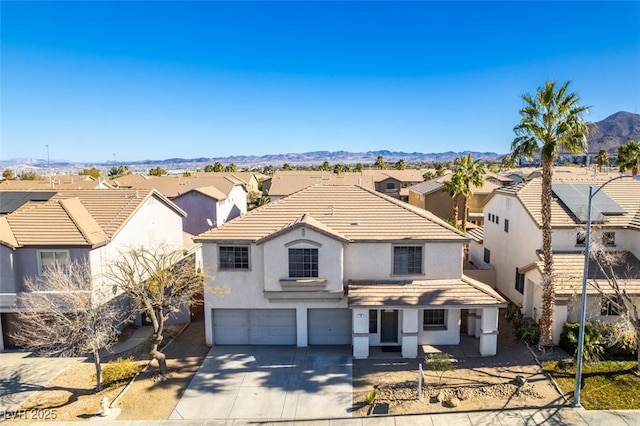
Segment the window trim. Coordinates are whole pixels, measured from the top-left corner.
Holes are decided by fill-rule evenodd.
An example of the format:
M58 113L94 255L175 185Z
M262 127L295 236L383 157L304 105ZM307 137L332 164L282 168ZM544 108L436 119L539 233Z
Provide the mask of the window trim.
M489 248L484 247L483 258L483 262L487 264L491 264L490 259L491 261L491 252Z
M251 249L249 245L235 244L230 244L226 245L218 245L218 270L221 271L251 271ZM222 261L221 250L224 248L241 248L239 249L245 248L247 251L247 268L237 267L222 267Z
M519 268L516 268L516 272L515 287L514 285L515 290L519 292L520 294L524 294L525 280L525 274L521 272L520 272Z
M397 244L392 246L391 267L392 269L391 274L394 276L421 276L425 274L424 270L425 262L425 250L423 250L423 245L417 244ZM396 272L396 248L416 248L420 249L420 272L414 272L400 273ZM409 270L408 264L406 269Z
M70 254L70 250L66 249L57 250L55 249L42 249L37 251L37 259L38 275L43 277L44 273L42 258L42 253L54 253L54 262L55 260L55 253L65 253L67 258L67 265L71 262Z
M422 325L423 331L442 330L447 330L448 313L448 309L424 309L423 312ZM442 312L442 323L435 323L427 324L427 313L433 313L436 312Z
M580 231L576 233L576 241L575 246L578 247L584 247L586 244L586 233L582 231Z
M600 316L612 317L616 316L620 316L620 309L613 304L621 304L621 300L612 300L618 298L607 297L609 296L603 296L601 299Z

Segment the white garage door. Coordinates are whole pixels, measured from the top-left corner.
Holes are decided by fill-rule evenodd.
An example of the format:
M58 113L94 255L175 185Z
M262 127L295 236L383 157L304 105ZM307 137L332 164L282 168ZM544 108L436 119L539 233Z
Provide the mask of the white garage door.
M352 343L352 315L350 309L308 309L308 339L310 345L339 345Z
M223 345L237 345L241 344L258 345L296 345L296 316L295 309L257 309L253 310L243 309L213 309L214 344Z

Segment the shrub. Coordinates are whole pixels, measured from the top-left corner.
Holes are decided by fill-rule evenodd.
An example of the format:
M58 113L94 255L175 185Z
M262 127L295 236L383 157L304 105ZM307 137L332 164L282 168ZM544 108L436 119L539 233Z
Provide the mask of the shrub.
M632 332L624 332L616 325L609 324L601 321L586 321L585 326L584 349L583 354L585 360L590 361L601 359L633 359L635 355L635 337ZM579 323L565 323L560 337L559 346L567 352L576 357L577 346L579 335Z
M378 394L378 390L375 386L370 393L368 393L365 397L365 405L370 406L374 405Z
M450 355L445 353L434 353L436 354L431 354L426 357L425 361L427 368L433 371L438 375L440 385L444 373L448 371L452 371L454 367L450 358Z
M540 328L538 324L531 318L522 318L517 326L514 331L516 338L525 342L530 345L535 345L539 342L540 338Z
M130 380L139 370L139 366L130 356L129 358L118 358L107 363L102 372L103 374L103 382L105 387L112 386L112 385Z

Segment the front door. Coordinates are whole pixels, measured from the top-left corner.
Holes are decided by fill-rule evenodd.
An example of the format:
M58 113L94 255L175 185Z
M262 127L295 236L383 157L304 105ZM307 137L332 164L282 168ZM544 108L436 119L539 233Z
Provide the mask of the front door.
M398 310L381 310L381 343L398 343Z

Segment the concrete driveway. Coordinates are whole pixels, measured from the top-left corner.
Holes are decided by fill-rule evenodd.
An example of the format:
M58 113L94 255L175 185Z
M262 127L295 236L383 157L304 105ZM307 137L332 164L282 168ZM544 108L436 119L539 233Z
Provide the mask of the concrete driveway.
M285 346L215 346L211 350L171 415L170 419L301 419L347 417L351 415L352 399L352 365L351 348L347 346L320 346L304 348Z
M2 419L4 411L14 410L30 396L37 391L43 388L67 367L82 360L82 358L48 358L35 356L28 352L2 352L0 356L0 419Z

